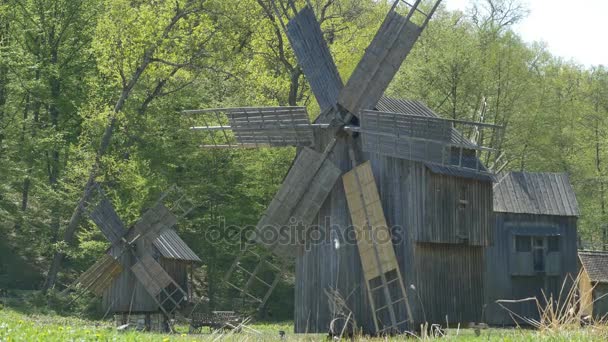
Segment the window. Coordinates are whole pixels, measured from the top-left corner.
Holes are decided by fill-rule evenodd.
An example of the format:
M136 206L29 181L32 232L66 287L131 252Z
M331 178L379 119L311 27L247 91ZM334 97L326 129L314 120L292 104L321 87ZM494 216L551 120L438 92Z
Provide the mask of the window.
M559 275L561 271L561 259L560 246L561 240L559 234L549 235L520 235L514 234L514 246L511 257L511 273L515 275L525 275L529 276L541 274L550 275Z
M531 238L528 236L522 236L519 235L515 236L515 246L516 252L531 252L532 248L531 243Z
M545 257L544 238L540 237L536 237L534 240L533 263L534 267L534 271L539 272L545 272Z
M460 198L458 202L458 209L461 210L465 210L469 202L468 203L467 194L467 186L464 185L460 187Z
M559 236L550 236L547 238L548 244L548 252L559 252L560 250L560 243Z

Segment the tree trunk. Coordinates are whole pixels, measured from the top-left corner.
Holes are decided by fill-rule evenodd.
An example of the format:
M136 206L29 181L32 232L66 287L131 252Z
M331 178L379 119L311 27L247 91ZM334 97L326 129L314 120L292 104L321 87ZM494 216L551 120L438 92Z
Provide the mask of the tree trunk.
M298 97L299 93L299 81L300 77L302 74L301 68L299 66L295 68L294 69L291 74L290 84L290 88L288 102L290 106L297 106Z
M176 12L164 28L160 38L154 43L144 50L141 61L128 80L124 75L124 70L120 70L123 82L121 94L114 106L113 113L110 117L109 122L105 129L98 149L96 153L95 160L90 170L88 179L81 197L73 211L63 236L63 241L70 245L73 243L74 237L80 221L82 213L82 209L90 199L93 191L93 187L102 158L107 152L117 121L117 116L122 110L126 101L130 95L133 89L146 69L150 64L157 49L170 34L180 20L189 14L197 11L190 8L196 4L200 6L202 2L197 2L193 0L189 0L181 7L177 4ZM61 251L57 251L52 260L43 289L46 290L53 288L57 280L57 275L61 266L64 256Z
M596 123L594 132L595 138L595 164L596 168L597 176L599 180L600 204L600 219L602 223L601 227L602 233L602 250L608 250L608 226L606 222L605 223L606 218L605 187L604 181L602 176L601 157L601 147L600 145L602 137L600 136L599 123L599 119L596 119ZM596 111L598 109L596 104Z
M2 129L5 116L5 108L8 96L7 90L8 82L8 67L5 63L6 59L1 53L0 55L0 157L2 156L3 148L2 149L4 138L5 138L4 133ZM0 14L0 52L7 50L9 46L8 42L9 28L9 21L4 18ZM1 0L0 4L4 4L6 2Z
M93 187L101 159L106 153L110 143L114 130L117 121L116 116L122 109L133 88L149 64L151 55L146 57L142 63L136 70L129 83L123 88L122 93L113 110L114 115L110 119L109 123L105 130L101 140L100 146L96 154L95 161L89 173L89 177L85 186L83 194L74 209L67 227L64 233L63 240L68 244L72 244L76 230L81 219L82 209L90 199L92 193ZM57 251L54 256L47 275L47 279L44 286L44 291L54 287L57 280L57 275L63 261L64 255L61 251Z

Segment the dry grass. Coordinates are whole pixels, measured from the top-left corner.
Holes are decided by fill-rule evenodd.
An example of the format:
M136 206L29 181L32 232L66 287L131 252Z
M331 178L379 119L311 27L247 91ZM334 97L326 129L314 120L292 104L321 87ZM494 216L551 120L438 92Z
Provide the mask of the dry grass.
M592 295L593 287L585 293L579 293L582 274L580 272L574 280L572 277L567 277L562 284L558 297L554 298L552 294L547 296L543 290L541 300L535 297L526 298L518 300L498 300L497 303L504 309L508 311L515 323L519 326L519 322L523 322L537 329L540 335L555 336L566 335L578 332L584 327L586 332L590 333L595 336L608 340L608 327L603 320L597 320L592 317L583 317L586 309L581 299ZM539 320L529 317L525 317L515 312L504 305L506 303L520 303L529 301L535 302L539 315ZM594 302L602 298L595 298Z
M608 341L608 326L605 321L591 319L583 325L580 318L583 311L581 299L585 294L577 294L578 285L580 281L580 275L575 279L571 279L564 283L557 298L544 296L540 301L535 298L528 298L517 301L498 301L501 303L535 301L539 314L539 320L521 316L504 306L516 322L525 322L535 329L526 329L519 327L511 329L485 329L481 330L456 328L443 330L437 325L423 325L421 336L407 335L374 338L357 333L356 323L353 318L352 312L346 305L346 300L333 290L325 293L334 307L335 317L341 320L339 335L343 335L344 340L367 342L415 340L460 341ZM183 333L168 335L138 332L118 332L106 322L89 321L66 318L50 315L38 315L24 314L8 309L0 309L0 341L63 341L68 340L91 341L253 341L331 341L326 334L292 334L293 327L292 323L274 324L251 323L248 319L237 329L230 331L221 331L194 335ZM347 334L342 323L346 321L353 325L355 334ZM278 331L284 331L285 335L282 340Z

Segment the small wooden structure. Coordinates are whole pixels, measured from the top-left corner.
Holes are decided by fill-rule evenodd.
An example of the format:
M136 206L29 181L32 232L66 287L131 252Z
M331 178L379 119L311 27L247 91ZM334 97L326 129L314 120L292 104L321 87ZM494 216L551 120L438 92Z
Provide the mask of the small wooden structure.
M574 279L577 274L577 218L579 214L576 198L567 175L562 173L542 173L512 172L497 176L497 181L494 187L494 209L496 218L495 233L495 244L486 249L485 282L486 308L484 318L487 323L495 325L510 325L515 323L507 311L494 302L502 299L511 300L535 297L542 301L543 297L541 290L548 297L552 296L557 299L564 281L570 276ZM538 310L535 301L504 305L523 317L538 319Z
M579 291L581 298L581 312L583 317L590 316L597 320L604 320L608 314L608 252L604 251L578 251L581 276L579 283Z
M157 326L153 324L148 325L147 321L153 323L155 317L162 322L166 321L164 315L159 308L157 299L152 297L133 272L122 272L103 293L102 302L104 310L114 314L117 322L124 324L128 323L127 317L134 316L145 320L147 329L154 330ZM157 238L152 241L152 246L141 245L136 248L148 249L164 270L187 295L185 302L192 300L191 295L192 284L190 275L193 267L197 264L202 263L200 259L178 235L173 229L164 229ZM121 264L133 264L135 260L134 256L129 254L120 255L112 248L109 253L119 259Z
M190 301L190 276L193 264L202 262L172 228L177 223L178 217L173 211L185 216L190 210L183 207L185 201L182 193L176 188L165 194L128 230L110 203L103 193L100 186L96 186L99 196L95 202L90 203L84 208L111 245L106 254L80 276L70 288L87 291L102 297L104 310L108 313L113 313L117 324L121 325L129 324L145 330L171 330L169 319ZM169 199L176 192L178 196L173 203ZM166 203L172 204L167 208Z

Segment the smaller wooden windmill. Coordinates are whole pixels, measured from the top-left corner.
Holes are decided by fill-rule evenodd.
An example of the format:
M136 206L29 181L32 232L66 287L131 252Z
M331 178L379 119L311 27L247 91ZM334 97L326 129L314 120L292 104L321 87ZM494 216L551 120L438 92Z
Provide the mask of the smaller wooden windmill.
M103 194L98 184L97 187L99 197L96 205L89 205L84 209L109 242L111 246L101 258L78 278L72 287L78 290L85 290L102 297L105 310L117 314L121 313L146 314L159 313L165 321L186 304L189 298L188 287L188 275L193 263L202 262L172 228L177 223L178 217L171 211L178 211L180 216L184 216L190 211L191 205L175 187L161 197L131 228L127 229L110 202ZM171 201L170 210L166 205L175 194L179 195Z

